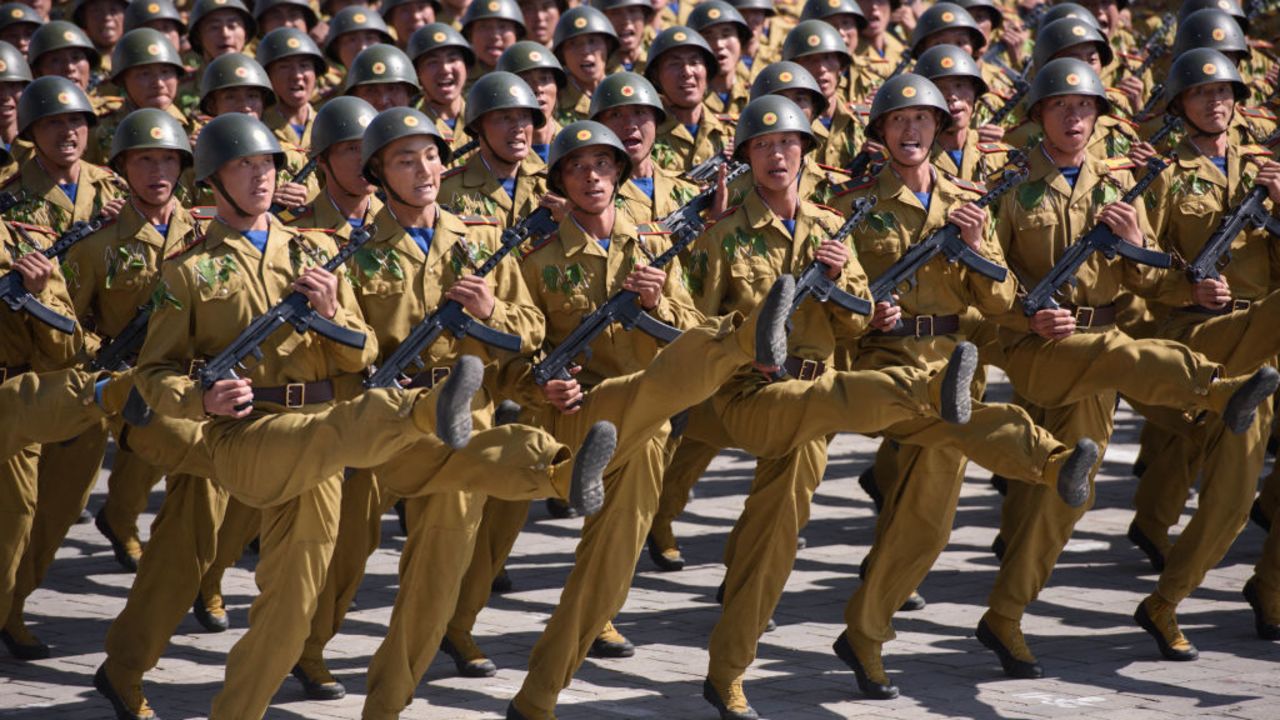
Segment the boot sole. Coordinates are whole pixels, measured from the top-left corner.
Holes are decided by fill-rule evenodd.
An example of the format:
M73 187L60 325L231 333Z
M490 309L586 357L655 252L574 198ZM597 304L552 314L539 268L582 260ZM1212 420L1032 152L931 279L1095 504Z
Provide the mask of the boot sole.
M795 297L795 280L793 276L785 274L779 277L772 286L763 303L756 327L756 360L760 365L781 367L786 362L788 338L785 326Z
M479 358L469 355L463 355L458 359L440 391L437 407L436 434L447 445L455 449L460 449L468 445L473 427L471 409L472 399L481 386L483 379L483 365Z
M1233 433L1240 434L1246 431L1256 417L1256 407L1273 395L1280 386L1280 373L1269 367L1262 367L1231 396L1222 417L1227 426Z
M946 369L942 391L941 417L947 422L954 424L965 424L970 420L972 409L972 398L971 389L978 365L978 349L971 343L963 341L958 343L950 358Z
M603 475L612 458L617 446L617 429L611 422L601 421L594 424L589 430L575 457L570 490L570 504L581 516L592 516L602 508L604 500Z
M1077 441L1074 451L1061 468L1057 487L1060 498L1070 507L1079 508L1085 504L1089 496L1089 475L1099 456L1099 449L1097 444L1089 438L1083 438Z

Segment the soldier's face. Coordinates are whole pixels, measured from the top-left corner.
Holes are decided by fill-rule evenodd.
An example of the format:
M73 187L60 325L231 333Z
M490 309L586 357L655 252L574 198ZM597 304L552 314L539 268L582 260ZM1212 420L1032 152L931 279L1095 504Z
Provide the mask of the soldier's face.
M958 127L968 127L971 119L976 99L976 88L972 79L961 77L943 77L935 80L935 84L941 92Z
M0 40L7 42L14 46L25 55L28 51L31 37L39 26L34 24L26 23L14 23L0 30Z
M739 9L739 12L754 35L758 38L762 38L765 31L765 25L769 17L766 11L759 9Z
M87 55L83 49L77 48L64 48L41 54L35 68L37 76L55 75L67 78L79 85L81 89L87 89L90 77L91 68Z
M811 123L817 115L817 102L812 92L805 90L792 88L779 91L776 93L793 101L804 113Z
M271 205L276 183L276 169L273 157L269 155L257 155L232 160L221 167L216 173L222 186L240 208L251 215L260 215L267 212ZM215 187L215 196L218 201L219 211L223 212L224 199ZM235 208L227 207L225 212L232 212Z
M336 52L343 66L349 68L357 55L366 48L380 43L382 39L380 34L372 30L355 30L338 36L335 40Z
M503 51L518 40L518 28L512 21L495 18L484 18L473 22L469 29L471 44L480 62L491 68L495 66Z
M154 20L145 24L144 26L155 30L163 34L169 41L174 48L181 48L182 37L181 32L181 27L177 22L170 20Z
M702 35L711 47L716 57L721 75L735 73L739 62L741 58L742 48L740 37L735 26L727 23L720 23L704 29Z
M156 207L165 206L172 197L182 170L181 156L177 151L171 150L148 149L126 151L123 166L124 176L132 194L143 203Z
M846 43L850 52L852 53L857 50L859 34L859 24L856 16L848 13L844 13L825 18L825 20L839 31Z
M265 106L264 93L259 88L247 87L233 87L213 91L212 114L216 116L232 112L244 113L260 119Z
M921 42L920 48L921 52L939 45L948 44L960 47L970 54L974 54L974 40L970 31L960 28L949 28L931 34L925 37Z
M614 192L621 169L613 151L607 147L589 146L572 152L557 164L561 182L571 203L579 210L591 215L600 215L614 204Z
M570 38L560 48L566 71L581 83L590 87L597 85L604 77L609 44L603 34L591 33Z
M1096 43L1085 43L1069 47L1054 55L1054 59L1061 58L1074 58L1089 64L1099 76L1103 72L1102 56Z
M479 125L482 137L490 150L502 160L509 163L519 163L529 154L533 138L534 122L532 114L529 110L520 108L509 108L488 112L481 116Z
M894 162L907 167L914 167L927 161L931 147L939 126L937 115L933 109L922 107L909 107L887 113L881 121L881 132L884 139L884 143Z
M417 63L417 73L424 92L429 99L441 105L451 104L460 96L467 79L467 65L462 51L456 48L444 48L424 54Z
M416 208L426 207L436 202L439 192L441 176L444 168L435 141L429 137L420 135L397 139L380 153L382 160L381 176L392 193L390 197L399 199Z
M606 14L619 38L621 49L626 52L631 52L640 47L646 22L648 17L644 9L638 6L628 6L607 10Z
M985 37L990 38L995 22L995 17L992 11L987 8L972 8L968 10Z
M128 69L122 74L125 93L132 102L140 108L168 109L176 97L178 85L178 69L172 65L156 64L147 64Z
M858 0L858 4L867 21L867 26L862 32L863 37L874 38L884 34L891 15L891 6L889 0Z
M0 82L0 129L6 131L12 127L16 134L17 110L17 103L20 96L27 83L23 82ZM6 132L3 136L6 141L12 141L11 137Z
M1229 125L1234 111L1235 102L1232 87L1229 83L1221 82L1196 86L1182 93L1180 97L1183 110L1191 125L1200 131L1208 133L1218 133L1225 132Z
M796 182L802 161L804 149L804 140L798 132L780 132L760 135L747 141L746 154L756 185L764 189L774 191L784 191Z
M31 127L31 135L38 154L42 161L64 168L68 168L76 164L82 156L87 144L89 126L87 118L81 113L61 113L37 120Z
M656 138L656 114L652 108L639 105L624 105L608 109L595 118L610 129L620 138L633 165L638 165L648 158Z
M357 139L335 143L326 152L322 167L329 176L328 180L348 193L361 195L373 193L374 189L362 175L361 141Z
M530 39L549 47L553 38L554 28L560 17L560 12L556 0L530 0L519 3L528 33Z
M408 2L398 6L392 11L391 24L395 29L397 37L401 39L401 46L405 44L414 31L423 26L435 21L434 9L429 2Z
M303 32L307 32L307 15L301 7L296 5L277 5L264 12L259 20L260 31L263 35L281 27L290 27Z
M555 74L549 69L536 69L520 73L520 77L525 80L533 91L544 114L548 117L552 116L558 97L558 88Z
M693 47L680 47L660 55L657 76L661 92L672 105L682 108L691 108L701 103L706 95L708 72L706 61L702 53Z
M1075 153L1083 150L1088 143L1098 116L1098 109L1096 99L1092 97L1079 95L1065 95L1051 97L1038 103L1036 109L1040 117L1040 122L1044 130L1046 141L1065 153Z
M244 20L237 11L228 9L214 11L202 19L196 29L206 59L212 59L228 53L239 52L244 48L247 41L247 34Z
M795 61L811 73L817 82L824 96L829 100L834 96L838 88L841 73L846 65L842 56L836 53L820 53L797 57Z
M91 0L83 7L85 30L95 45L100 48L110 48L119 40L123 33L124 13L127 6L122 0Z
M404 83L379 83L377 84L363 84L352 88L351 94L368 102L380 112L393 107L408 107L411 95L409 87Z
M1102 29L1104 35L1109 35L1113 29L1119 27L1120 13L1116 0L1079 0L1079 4L1094 15Z
M314 62L306 56L289 56L271 63L266 70L277 99L285 106L291 108L298 108L307 103L314 93L317 83L317 71Z

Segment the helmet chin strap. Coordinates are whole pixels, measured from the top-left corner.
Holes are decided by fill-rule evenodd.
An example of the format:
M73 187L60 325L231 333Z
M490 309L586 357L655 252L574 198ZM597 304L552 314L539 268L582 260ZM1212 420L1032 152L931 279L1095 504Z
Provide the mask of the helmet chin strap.
M235 213L241 218L248 219L255 217L255 215L245 211L236 201L232 195L226 190L216 173L208 178L208 181L225 201L229 203Z
M366 194L362 192L354 192L345 185L333 169L330 163L326 152L321 158L320 161L326 169L328 178L342 190L345 194L355 197L359 197Z

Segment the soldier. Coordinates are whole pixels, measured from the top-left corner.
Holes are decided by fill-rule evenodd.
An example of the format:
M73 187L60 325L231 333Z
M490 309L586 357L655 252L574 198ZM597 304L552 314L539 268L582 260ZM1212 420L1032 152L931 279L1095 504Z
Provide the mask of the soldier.
M380 111L395 107L409 107L421 94L421 89L409 58L405 53L393 45L378 44L361 51L349 66L342 93L364 99Z
M1118 83L1118 87L1108 87L1108 95L1114 104L1121 103L1125 116L1132 116L1141 108L1146 96L1146 84L1143 79L1127 73L1122 78L1118 72L1123 66L1115 61L1116 54L1103 34L1090 24L1073 17L1068 17L1043 25L1037 35L1032 61L1039 67L1058 57L1072 57L1089 63L1105 82Z
M99 78L100 55L83 31L76 26L64 21L54 21L40 27L33 35L27 55L29 64L36 77L51 76L61 76L71 80L83 91L89 94ZM95 114L105 114L120 106L120 98L95 96L93 102Z
M610 57L608 64L611 71L621 69L629 72L642 73L647 59L646 45L647 41L646 30L652 21L655 12L653 3L646 0L598 0L593 6L605 14L613 28L617 43L617 48Z
M744 48L751 37L750 28L735 8L722 0L704 0L688 16L688 26L700 34L708 44L716 58L718 72L708 79L708 93L704 102L710 112L735 118L749 100L750 70L741 62Z
M257 26L253 16L240 0L196 0L188 19L187 37L192 50L200 54L202 65L206 66L213 60L221 55L244 52L249 42L257 33Z
M1015 16L1007 22L1002 8L993 0L959 0L955 3L967 10L974 19L980 30L987 39L988 52L995 52L993 62L1002 62L1012 69L1021 69L1030 58L1033 45L1027 30Z
M85 30L101 57L109 59L116 44L122 37L125 32L124 25L124 14L128 4L125 0L77 0L72 3L70 20ZM94 69L100 72L109 74L112 69L109 60L103 66Z
M609 19L600 11L589 5L581 5L563 14L556 25L552 49L569 77L565 92L559 94L555 118L562 126L586 118L594 91L606 75L608 60L619 47L619 40Z
M0 6L0 41L8 42L25 55L28 50L31 38L36 31L46 21L32 7L26 4L17 2L8 2Z
M900 39L888 31L892 11L897 10L901 5L901 0L856 0L867 22L866 26L860 33L860 42L857 48L852 51L867 63L868 70L883 79L887 79L900 62L907 49Z
M503 51L526 35L523 16L515 0L477 0L469 4L461 19L461 33L471 46L476 58L476 63L467 75L472 83L493 69Z
M861 29L867 25L866 19L855 0L807 0L801 14L801 20L822 20L837 30L844 39L847 50L851 53L856 52ZM855 60L843 70L840 80L840 92L847 102L856 103L866 102L883 80L879 75L869 70L865 62Z
M1246 38L1248 50L1242 62L1241 73L1248 78L1256 103L1262 103L1264 97L1270 100L1274 95L1280 76L1280 63L1276 61L1273 43L1265 39L1272 36L1253 28L1253 37L1250 37L1251 23L1249 16L1240 3L1233 0L1190 0L1178 5L1179 26L1192 14L1203 9L1211 9L1224 12L1233 18Z
M195 70L201 61L198 53L188 50L184 54L183 41L187 34L187 25L170 0L155 0L150 2L130 3L125 12L124 26L126 33L139 28L150 28L163 34L173 48L178 50L183 59L183 69L181 74L177 102L179 109L188 118L194 114L199 101L198 80Z
M433 119L437 129L454 150L468 142L468 135L458 121L464 117L465 109L464 88L468 87L468 68L475 64L475 55L468 43L457 30L441 23L433 23L417 30L409 41L408 53L414 64L423 93L422 111Z
M931 153L931 163L948 175L981 185L1008 164L1008 154L1014 148L999 142L983 142L976 127L975 116L978 109L987 96L988 87L972 57L962 49L952 45L939 45L924 52L914 65L913 72L932 81L942 94L953 122L937 134Z
M542 127L535 129L532 149L545 164L551 141L561 128L553 116L559 93L568 83L567 75L557 59L547 48L532 41L520 41L508 48L500 58L496 69L518 75L527 83L534 94L544 115L549 120Z
M0 62L5 66L0 72L0 144L5 149L0 155L0 183L4 182L19 171L20 164L30 157L33 151L29 141L19 139L18 107L20 95L33 79L23 54L10 44L0 41Z
M827 103L824 110L815 114L818 120L814 127L817 143L815 155L820 163L841 168L848 168L864 143L862 123L855 114L857 112L852 104L841 99L838 93L839 84L846 70L853 62L853 57L840 33L830 24L817 20L807 20L800 23L789 33L782 52L783 59L797 63L806 69L817 82Z
M1013 91L1012 82L1004 70L979 58L988 41L973 17L961 6L948 2L940 2L931 6L918 18L916 26L912 31L909 45L911 56L918 58L931 47L943 44L955 45L970 53L978 63L984 79L991 90L1002 97L1009 97Z
M279 28L290 28L309 34L319 22L319 18L315 11L306 0L261 0L254 3L253 14L257 27L257 33L264 37Z
M180 79L185 71L180 55L163 34L150 28L140 28L126 34L113 51L111 82L120 88L124 97L124 104L113 113L102 118L92 134L86 154L86 159L98 164L105 164L108 159L114 133L122 120L135 109L150 108L162 110L185 126L189 121L177 105Z
M734 6L752 31L751 39L743 47L742 60L754 74L764 67L781 59L781 46L789 28L785 21L777 19L778 14L771 0L733 0L730 4Z
M307 33L292 27L282 27L265 34L257 48L256 59L266 72L277 102L263 111L262 120L282 142L302 148L310 148L312 126L316 113L311 103L316 94L319 79L327 76L329 67L318 47Z
M1171 54L1174 58L1191 49L1208 47L1219 50L1236 64L1252 94L1251 99L1253 105L1266 105L1274 94L1267 78L1274 76L1274 62L1269 67L1257 59L1239 22L1229 14L1218 8L1210 8L1196 11L1180 18Z
M1114 304L1123 287L1149 296L1159 280L1158 274L1118 256L1108 261L1095 253L1082 268L1075 284L1061 288L1062 308L1039 310L1029 317L1019 309L997 319L1003 326L999 336L1006 371L1016 392L1034 406L1043 426L1066 443L1092 437L1104 448L1111 434L1116 391L1143 403L1194 413L1216 412L1232 431L1243 431L1253 422L1256 406L1270 396L1280 377L1268 367L1250 376L1228 375L1225 368L1179 343L1163 339L1132 339L1116 326ZM1142 247L1153 240L1141 201L1115 202L1133 184L1129 161L1101 160L1086 151L1096 118L1109 108L1103 85L1091 67L1077 59L1056 59L1040 70L1027 97L1030 115L1042 124L1047 139L1031 151L1029 181L1001 199L996 228L1012 272L1019 278L1043 278L1070 242L1095 223L1104 223L1124 241ZM1079 508L1066 507L1042 488L1010 483L1002 514L1000 534L1007 544L986 612L978 625L977 638L997 655L1007 676L1040 677L1043 672L1020 632L1023 612L1043 586L1076 521L1088 509L1093 497ZM1177 627L1169 607L1150 608L1144 600L1138 615L1168 631Z
M424 26L436 22L436 18L442 7L438 0L389 0L379 4L379 10L384 20L392 30L396 38L396 46L406 51L410 37L415 31Z
M550 47L553 41L555 27L562 13L568 9L568 4L563 0L523 0L523 2L518 2L527 31L527 39L540 44L546 47Z
M360 5L353 5L344 8L333 16L329 23L329 29L323 45L325 57L345 68L349 68L357 55L365 49L379 43L394 44L394 39L381 16L366 6Z
M705 104L709 80L720 71L715 54L701 36L686 26L672 26L661 32L651 44L644 75L663 96L668 114L666 121L660 125L653 152L655 162L661 167L679 173L683 173L721 152L728 142L731 130L726 120L708 111Z

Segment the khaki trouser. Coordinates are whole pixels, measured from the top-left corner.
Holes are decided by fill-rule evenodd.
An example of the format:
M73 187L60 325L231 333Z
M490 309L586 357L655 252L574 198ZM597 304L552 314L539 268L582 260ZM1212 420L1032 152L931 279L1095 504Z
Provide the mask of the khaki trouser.
M686 431L686 436L681 439L664 472L659 506L653 522L651 533L661 548L668 549L678 547L672 525L685 509L694 486L718 454L721 448L689 436Z
M261 510L249 506L233 497L228 500L227 507L219 526L216 545L217 550L211 564L201 578L199 588L202 599L209 603L213 598L222 596L222 581L226 570L236 565L244 553L247 545L259 534L262 519Z
M29 542L37 504L37 469L40 452L39 446L34 444L8 452L0 462L0 611L7 618L12 604L19 567Z
M481 519L470 562L461 581L456 607L448 621L446 636L460 648L465 639L470 637L479 613L488 602L493 581L501 571L526 521L530 505L530 501L509 501L490 498L484 500Z
M163 480L163 474L136 456L132 451L125 449L128 445L128 429L124 438L117 438L119 446L111 472L108 478L108 492L102 511L109 526L120 540L128 543L140 537L136 519L146 510L151 490Z

